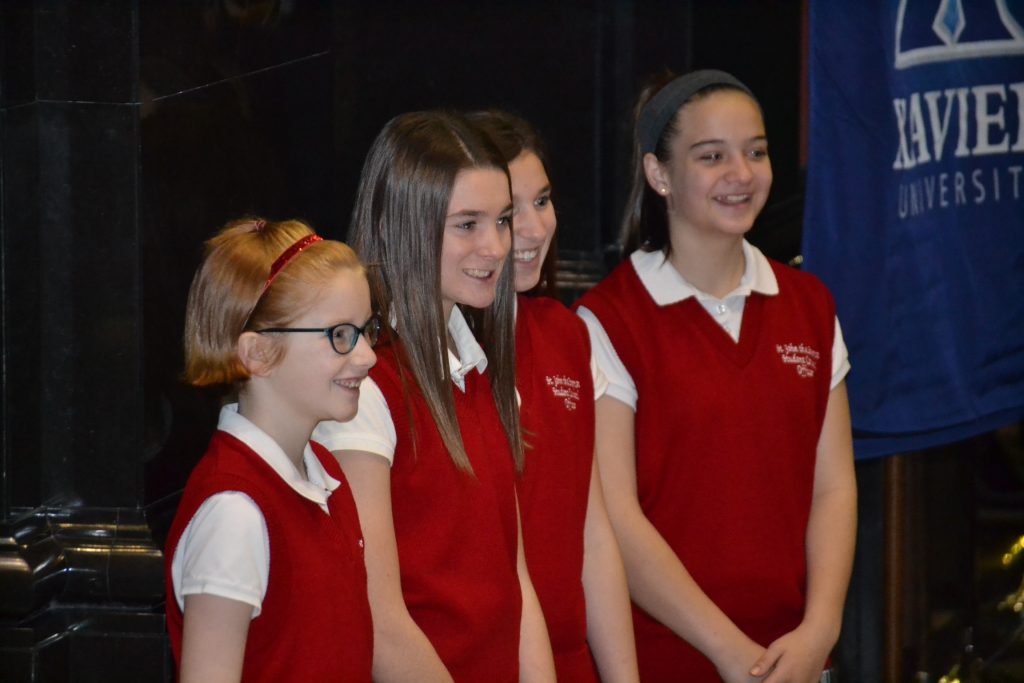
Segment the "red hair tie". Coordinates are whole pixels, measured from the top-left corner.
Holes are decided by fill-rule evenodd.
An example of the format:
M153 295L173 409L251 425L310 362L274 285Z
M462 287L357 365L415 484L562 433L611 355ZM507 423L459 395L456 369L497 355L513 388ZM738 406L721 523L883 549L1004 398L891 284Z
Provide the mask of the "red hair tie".
M267 291L270 287L272 283L282 270L300 253L313 244L322 240L323 238L314 233L301 238L286 249L273 263L268 276L260 293L249 312L242 327L243 332L247 327L252 314ZM261 223L263 221L258 221L257 224Z

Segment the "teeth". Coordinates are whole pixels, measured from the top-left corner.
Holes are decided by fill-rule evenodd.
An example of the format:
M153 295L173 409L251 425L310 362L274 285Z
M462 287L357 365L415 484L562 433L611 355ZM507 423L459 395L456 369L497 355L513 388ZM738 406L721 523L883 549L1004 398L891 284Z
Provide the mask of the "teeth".
M727 204L740 204L749 201L751 194L740 194L738 195L724 195L717 198L719 202Z
M513 254L514 260L526 262L535 259L539 253L539 249L531 249L527 250L515 250Z
M490 277L493 271L489 270L471 269L465 269L464 272L471 277L483 279Z
M343 387L351 389L358 389L360 385L362 380L361 379L356 379L336 380L335 383Z

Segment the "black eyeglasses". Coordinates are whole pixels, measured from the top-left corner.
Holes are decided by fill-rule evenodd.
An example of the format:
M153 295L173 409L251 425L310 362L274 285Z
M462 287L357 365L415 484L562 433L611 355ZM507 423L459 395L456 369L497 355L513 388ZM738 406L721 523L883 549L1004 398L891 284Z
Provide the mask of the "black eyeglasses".
M372 348L378 340L380 334L381 324L379 318L371 317L362 328L348 322L325 328L266 328L254 331L258 333L289 333L296 332L319 333L326 335L329 339L333 350L341 356L350 353L355 347L361 334Z

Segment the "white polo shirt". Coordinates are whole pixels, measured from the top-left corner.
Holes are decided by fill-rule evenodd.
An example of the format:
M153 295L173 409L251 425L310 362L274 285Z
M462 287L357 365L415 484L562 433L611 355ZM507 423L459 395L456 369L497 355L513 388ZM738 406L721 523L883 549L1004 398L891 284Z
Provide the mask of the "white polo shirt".
M753 292L772 297L779 293L778 284L770 264L761 251L744 240L742 244L745 266L739 285L723 298L719 299L694 287L672 266L661 250L650 252L638 250L629 255L631 262L645 288L658 306L665 306L694 296L715 321L719 323L736 343L739 339L744 307L748 296ZM582 306L576 311L587 325L591 337L592 353L608 382L607 394L636 410L637 392L633 379L619 357L602 325L593 312ZM832 367L831 388L835 388L845 377L850 368L847 349L844 343L838 319L836 319L832 355Z
M259 615L268 584L270 559L267 526L261 510L247 494L233 491L218 493L204 501L188 524L179 541L172 559L171 573L174 595L180 609L184 610L184 596L194 594L210 594L239 601L253 606L252 619ZM240 440L266 462L292 488L302 496L316 503L328 514L328 498L341 483L328 474L307 443L302 457L309 480L306 480L277 443L256 425L238 413L238 404L228 404L221 409L217 428Z

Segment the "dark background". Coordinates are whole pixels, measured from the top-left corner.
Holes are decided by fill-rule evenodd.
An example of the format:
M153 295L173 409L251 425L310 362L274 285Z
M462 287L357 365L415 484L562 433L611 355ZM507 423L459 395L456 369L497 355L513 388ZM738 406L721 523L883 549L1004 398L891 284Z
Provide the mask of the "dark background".
M618 258L615 242L629 174L630 108L644 78L660 69L720 68L733 72L757 93L765 109L775 180L769 204L750 238L770 255L787 261L798 255L802 201L801 137L802 2L720 1L324 2L305 0L14 0L0 3L0 229L2 289L3 413L0 461L0 681L163 681L172 677L163 624L162 543L183 485L216 423L218 398L180 383L183 306L203 241L230 218L248 214L308 220L324 235L343 239L363 158L375 134L392 115L417 108L508 108L532 121L547 139L559 219L560 275L568 299L591 284ZM862 522L858 563L838 659L849 681L881 681L884 466L876 462L860 464Z

